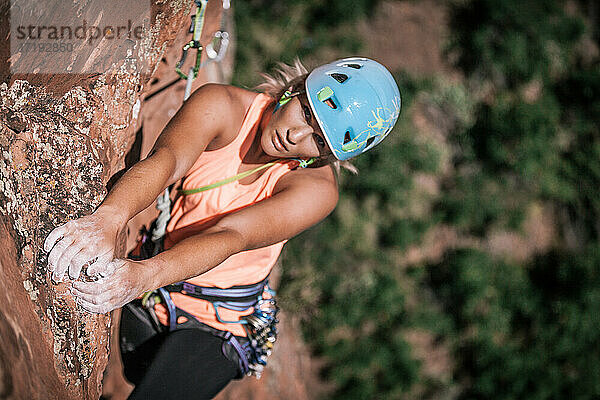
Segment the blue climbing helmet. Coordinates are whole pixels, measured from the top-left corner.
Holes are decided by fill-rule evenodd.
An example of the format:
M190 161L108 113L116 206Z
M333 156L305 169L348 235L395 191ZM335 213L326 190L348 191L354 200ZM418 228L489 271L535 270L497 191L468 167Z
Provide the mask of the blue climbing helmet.
M306 79L305 86L310 105L327 142L337 160L345 160L363 153L381 142L391 131L399 115L401 107L401 98L397 84L388 70L376 61L365 58L354 57L341 59L321 66L313 70Z

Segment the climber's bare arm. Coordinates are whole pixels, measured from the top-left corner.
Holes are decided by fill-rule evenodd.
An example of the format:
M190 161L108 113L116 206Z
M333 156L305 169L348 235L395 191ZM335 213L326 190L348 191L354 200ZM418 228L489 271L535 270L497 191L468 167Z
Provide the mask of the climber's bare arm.
M230 256L241 251L264 247L290 238L325 218L335 207L338 197L337 185L331 168L327 166L316 169L310 169L290 172L277 183L275 195L251 206L226 216L216 225L199 234L184 239L168 250L150 259L141 261L115 260L117 268L114 274L97 282L74 282L73 293L76 297L76 301L89 311L99 313L104 313L123 305L147 291L201 274L218 265Z
M154 202L157 197L166 187L182 178L201 154L215 139L219 141L223 132L229 132L233 129L227 129L227 124L231 119L233 98L229 92L235 89L224 85L210 84L202 87L193 94L170 121L158 138L148 157L134 165L115 185L99 208L111 208L119 218L121 223L125 223L131 218Z
M206 85L195 92L175 115L160 135L148 157L136 164L124 174L114 186L103 202L93 214L68 222L52 231L44 242L44 249L50 252L48 259L48 270L53 273L53 279L58 282L68 278L77 279L83 266L90 261L94 262L88 269L88 274L109 273L106 269L113 258L117 236L129 220L139 212L149 206L166 187L182 178L202 152L209 146L217 146L221 143L228 140L223 133L234 131L227 124L235 123L235 117L221 118L225 114L241 114L240 107L231 96L232 88L221 85Z

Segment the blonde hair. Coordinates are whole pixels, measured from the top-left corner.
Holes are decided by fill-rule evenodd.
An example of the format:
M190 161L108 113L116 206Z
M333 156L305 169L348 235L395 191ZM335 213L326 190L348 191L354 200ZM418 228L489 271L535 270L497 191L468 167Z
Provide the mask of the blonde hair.
M304 88L305 81L308 75L308 71L297 56L291 66L281 62L277 64L274 74L260 73L265 81L254 88L276 99L280 99L283 94L291 87L293 91ZM320 160L313 165L318 166L329 164L333 166L335 171L339 174L341 166L354 174L358 174L358 169L350 162L337 160L332 154Z

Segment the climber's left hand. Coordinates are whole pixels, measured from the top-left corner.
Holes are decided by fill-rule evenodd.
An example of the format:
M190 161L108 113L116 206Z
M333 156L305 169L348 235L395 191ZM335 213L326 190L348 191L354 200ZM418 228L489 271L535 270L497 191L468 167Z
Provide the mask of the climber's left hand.
M148 289L144 289L149 283L145 281L146 273L143 263L135 261L122 259L114 259L111 263L112 274L92 282L77 281L73 283L71 290L77 304L81 305L87 312L102 314L107 313L126 304L142 294Z

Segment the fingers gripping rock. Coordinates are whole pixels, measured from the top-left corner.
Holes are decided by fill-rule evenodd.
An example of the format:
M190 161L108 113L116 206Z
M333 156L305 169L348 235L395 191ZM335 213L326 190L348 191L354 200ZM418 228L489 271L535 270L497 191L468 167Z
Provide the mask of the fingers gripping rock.
M48 252L53 248L54 244L64 236L65 229L66 223L61 226L56 228L49 234L44 243L44 249L47 253Z
M53 281L60 282L68 279L77 280L87 264L96 264L93 269L95 274L106 274L105 268L108 262L113 258L119 228L104 214L92 214L68 222L52 231L44 241L44 249L50 252L48 258L48 271L53 273Z
M110 275L91 282L74 282L71 291L77 303L86 310L93 313L105 313L122 306L141 294L144 283L141 280L141 275L135 271L135 263L127 260L117 259L109 262L109 270L113 270Z
M91 277L106 277L111 275L120 265L117 260L113 260L113 253L105 253L99 257L93 262L88 266L86 274Z

